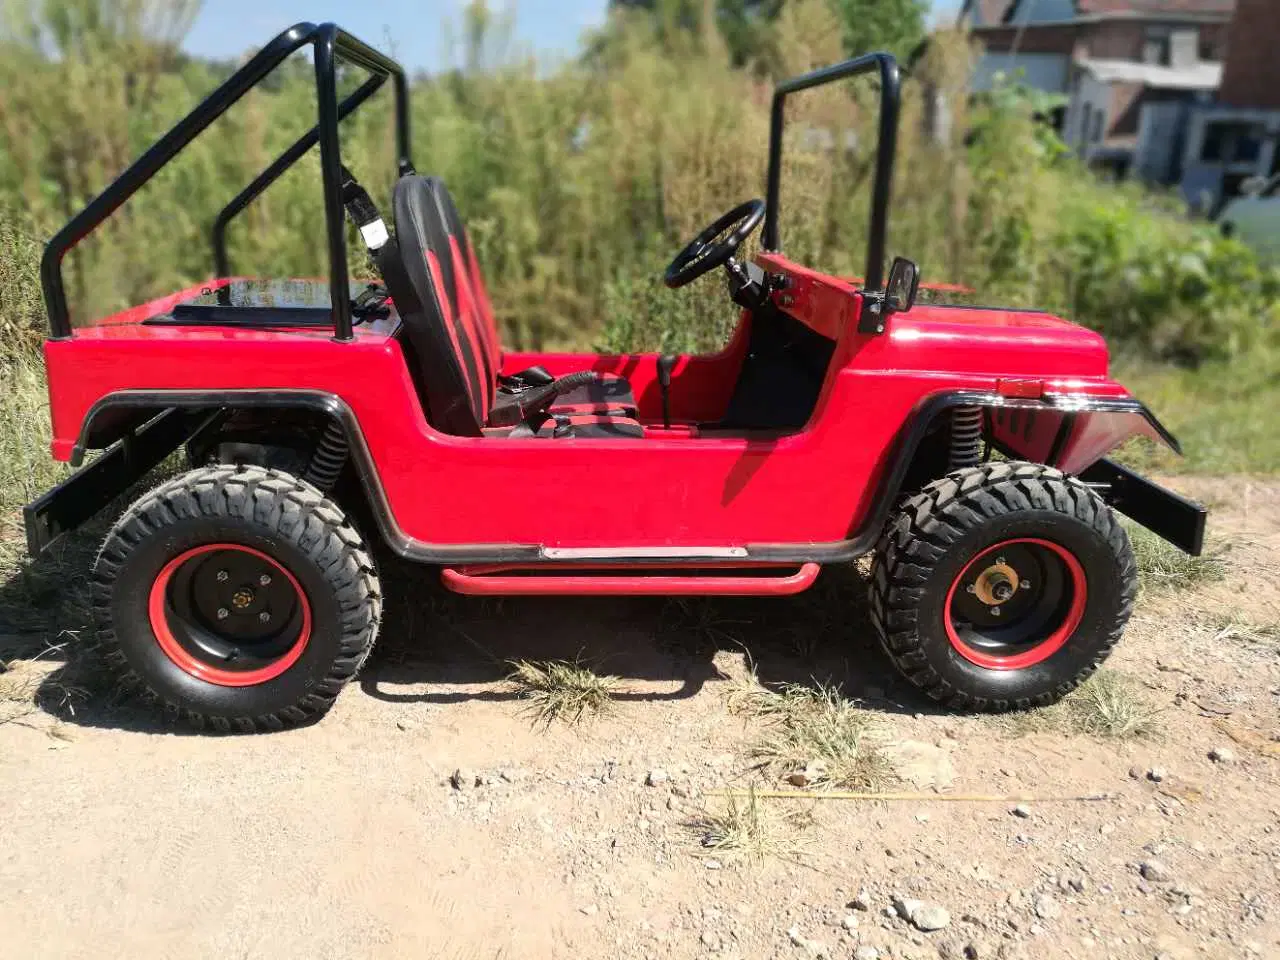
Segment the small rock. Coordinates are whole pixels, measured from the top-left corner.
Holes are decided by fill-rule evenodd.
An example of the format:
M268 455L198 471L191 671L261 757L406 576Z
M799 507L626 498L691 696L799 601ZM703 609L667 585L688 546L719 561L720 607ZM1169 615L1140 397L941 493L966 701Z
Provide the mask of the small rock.
M848 914L843 919L841 924L844 929L851 932L857 930L859 923L858 917L853 914Z
M940 960L978 960L980 953L977 947L973 944L960 937L949 937L940 941L937 946L937 950Z
M919 900L895 898L894 905L899 916L906 920L918 929L924 932L931 932L945 928L951 921L949 912L944 908L938 905Z
M669 779L669 775L665 770L659 769L654 769L649 771L644 782L648 786L657 786L667 782Z
M1209 759L1216 763L1229 764L1234 762L1236 758L1233 750L1228 747L1222 746L1217 746L1210 750L1208 754Z
M857 947L853 954L854 960L879 960L880 955L878 950L874 947L869 945L862 945Z
M599 911L597 904L589 904L580 908L580 912L589 917L597 915Z
M1025 804L1019 804L1012 808L1011 813L1013 816L1024 819L1030 818L1032 814L1031 808Z
M474 786L478 785L478 778L475 772L466 768L458 768L450 775L450 782L453 788L460 791L466 790Z
M861 889L857 895L849 904L852 909L863 911L870 911L871 899L869 892L865 889Z
M1146 773L1146 778L1152 782L1159 783L1167 779L1168 775L1167 771L1163 768L1159 767L1151 767Z
M722 865L719 860L712 859L708 859L703 862L706 870L718 870L722 869Z
M820 942L808 939L802 935L797 927L793 926L787 930L787 936L794 945L801 948L810 956L816 958L830 958L830 952L828 948Z
M1051 920L1055 919L1061 915L1061 908L1057 901L1050 895L1044 894L1037 898L1033 906L1033 911L1038 918L1045 920Z
M1156 883L1168 882L1173 878L1170 870L1159 860L1152 859L1141 862L1139 866L1139 872L1145 880Z
M1138 780L1144 779L1145 773L1139 766L1131 766L1129 769L1128 774L1131 779Z
M714 931L708 930L701 933L700 941L704 946L711 950L718 950L721 942L719 937Z

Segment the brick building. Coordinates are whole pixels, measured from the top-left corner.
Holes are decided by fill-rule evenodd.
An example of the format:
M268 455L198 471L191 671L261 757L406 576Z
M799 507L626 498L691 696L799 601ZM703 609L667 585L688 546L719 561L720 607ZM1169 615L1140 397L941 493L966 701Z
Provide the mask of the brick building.
M1217 206L1249 176L1280 171L1280 0L965 0L960 19L984 49L972 82L976 92L990 89L1002 76L1067 98L1055 122L1066 141L1091 163L1158 183L1180 184L1189 201L1208 210Z

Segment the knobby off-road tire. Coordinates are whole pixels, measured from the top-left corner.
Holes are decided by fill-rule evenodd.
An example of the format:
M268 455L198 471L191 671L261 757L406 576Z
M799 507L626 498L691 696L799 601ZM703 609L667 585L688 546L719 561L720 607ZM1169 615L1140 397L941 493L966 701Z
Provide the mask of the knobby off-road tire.
M885 651L903 675L933 699L955 709L1002 711L1052 704L1095 672L1117 643L1130 616L1137 589L1136 565L1127 534L1106 504L1082 482L1038 463L992 463L954 472L906 500L892 516L876 549L871 586L871 615ZM1002 611L992 600L992 584L1004 595L1016 584ZM1027 636L1019 639L1009 614L1021 615ZM1018 642L997 642L1011 634Z
M100 649L127 686L137 687L195 727L246 732L281 729L324 713L361 666L374 644L381 619L380 585L370 553L341 510L309 484L279 471L247 466L214 466L190 471L145 494L126 511L104 541L93 571L92 602Z

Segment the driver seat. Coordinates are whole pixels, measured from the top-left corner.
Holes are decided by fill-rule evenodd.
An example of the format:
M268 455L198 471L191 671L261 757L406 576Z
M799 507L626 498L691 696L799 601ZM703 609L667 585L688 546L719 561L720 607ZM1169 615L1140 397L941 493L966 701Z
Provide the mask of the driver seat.
M467 240L465 259L459 235L450 230L444 213L453 203L439 181L412 174L401 178L394 189L393 204L399 259L404 271L384 270L388 290L402 320L398 335L412 379L431 424L444 433L463 436L642 438L645 432L635 416L630 387L624 379L593 376L585 387L559 396L542 417L513 424L508 416L500 426L493 423L495 409L506 406L500 388L519 394L520 385L504 386L499 373L500 354L496 328L483 286L478 297L473 289L480 276ZM456 229L462 230L454 210Z

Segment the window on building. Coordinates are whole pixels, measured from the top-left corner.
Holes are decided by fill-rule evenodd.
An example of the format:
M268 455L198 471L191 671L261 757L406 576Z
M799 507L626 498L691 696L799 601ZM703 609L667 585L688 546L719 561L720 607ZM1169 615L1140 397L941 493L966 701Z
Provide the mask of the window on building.
M1260 160L1262 149L1262 139L1255 124L1237 121L1221 121L1207 124L1201 148L1201 161L1208 163L1237 164L1255 164Z
M1168 27L1156 26L1150 26L1146 28L1142 52L1142 59L1144 63L1168 66L1170 62L1171 46L1171 32Z

